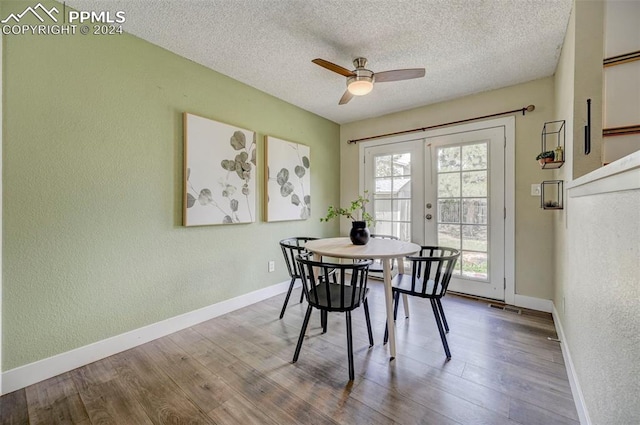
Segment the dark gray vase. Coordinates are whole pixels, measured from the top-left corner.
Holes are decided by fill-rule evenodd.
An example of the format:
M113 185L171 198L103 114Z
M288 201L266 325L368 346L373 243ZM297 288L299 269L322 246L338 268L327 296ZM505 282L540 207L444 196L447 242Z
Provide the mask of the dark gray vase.
M366 245L370 238L370 232L366 225L366 221L352 221L352 228L350 232L350 239L354 245Z

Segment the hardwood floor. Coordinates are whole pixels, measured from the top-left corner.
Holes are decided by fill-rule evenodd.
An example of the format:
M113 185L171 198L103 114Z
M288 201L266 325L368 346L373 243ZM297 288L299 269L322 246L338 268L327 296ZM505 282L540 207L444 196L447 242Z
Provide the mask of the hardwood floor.
M294 293L284 318L277 320L284 295L275 297L39 383L0 398L0 420L2 424L380 424L523 424L530 425L579 424L559 345L546 337L556 337L551 315L527 311L521 315L488 307L487 303L449 294L442 300L451 330L448 337L453 359L447 363L428 300L410 298L411 318L404 319L401 305L397 325L397 358L389 363L387 347L382 345L385 319L382 284L374 281L369 298L375 345L369 349L363 310L353 311L355 380L348 382L345 323L343 314L329 314L329 332L321 334L319 314L314 311L298 363L291 363L306 306L297 303L299 292Z

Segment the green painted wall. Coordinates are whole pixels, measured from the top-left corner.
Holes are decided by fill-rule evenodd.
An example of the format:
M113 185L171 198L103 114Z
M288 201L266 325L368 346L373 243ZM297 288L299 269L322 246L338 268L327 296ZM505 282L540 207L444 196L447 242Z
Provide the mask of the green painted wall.
M3 47L3 182L2 370L8 370L286 280L282 256L277 243L283 237L298 235L332 236L338 233L338 223L319 223L319 218L329 205L339 203L339 126L132 36L49 36L5 35ZM264 223L261 213L254 224L182 228L182 113L186 111L256 131L261 149L266 134L311 146L313 206L311 220L279 223ZM2 17L12 8L24 9L24 2L8 5L2 3ZM264 176L260 173L258 205L262 205ZM267 273L267 260L276 260L276 273ZM265 153L260 150L258 159L261 164Z

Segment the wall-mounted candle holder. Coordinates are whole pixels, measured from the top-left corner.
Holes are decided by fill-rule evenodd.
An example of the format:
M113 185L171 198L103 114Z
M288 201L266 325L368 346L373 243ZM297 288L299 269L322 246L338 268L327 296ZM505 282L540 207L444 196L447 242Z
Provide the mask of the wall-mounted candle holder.
M552 210L563 209L563 180L553 180L549 181L543 181L541 184L541 208L548 210Z

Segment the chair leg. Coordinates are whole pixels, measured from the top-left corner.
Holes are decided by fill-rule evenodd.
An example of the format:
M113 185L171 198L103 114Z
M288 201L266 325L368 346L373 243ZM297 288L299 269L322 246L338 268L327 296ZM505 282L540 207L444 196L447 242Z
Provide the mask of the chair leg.
M304 338L310 317L311 315L312 307L310 304L307 309L303 323L298 341L294 355L293 359L293 363L295 363L298 359Z
M287 294L285 298L284 302L279 318L282 319L284 315L286 308L287 305L295 282L295 278L292 278L289 286Z
M304 288L301 290L300 301L299 301L301 304L304 298Z
M371 325L368 304L366 297L363 302L363 304L365 315L368 333L370 346L371 348L374 344L374 343Z
M394 321L397 320L397 315L399 304L399 297L400 293L399 292L395 292L394 295ZM404 295L405 298L406 296L406 294L402 294Z
M450 332L449 331L449 328L443 308L441 302L440 298L436 299L436 300L438 307L438 309L440 313L446 333Z
M438 329L442 342L445 352L448 361L451 359L451 355L444 330L441 321L436 301L435 299L430 299L430 300Z
M406 293L403 293L403 305L405 314L405 318L409 318L409 310L408 297Z
M327 322L328 316L327 318L328 312L325 310L321 310L321 321L322 333L326 333L327 331Z
M399 299L399 292L394 292L393 300L394 310L394 323L396 319L397 318L397 314ZM385 331L383 344L386 344L388 341L388 325L385 325Z
M355 376L353 362L353 346L352 335L351 316L351 312L346 310L346 320L347 334L348 356L349 378L351 381L354 380Z

